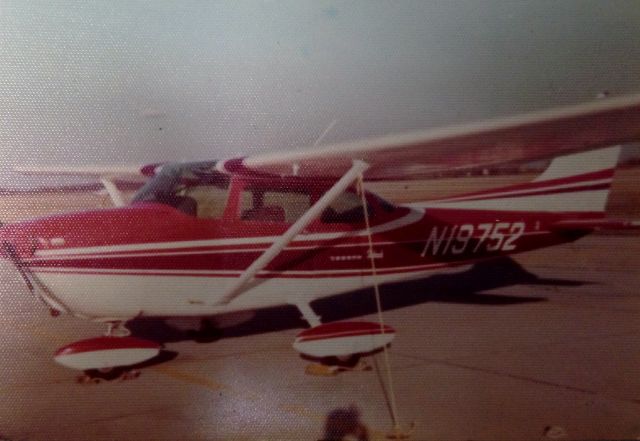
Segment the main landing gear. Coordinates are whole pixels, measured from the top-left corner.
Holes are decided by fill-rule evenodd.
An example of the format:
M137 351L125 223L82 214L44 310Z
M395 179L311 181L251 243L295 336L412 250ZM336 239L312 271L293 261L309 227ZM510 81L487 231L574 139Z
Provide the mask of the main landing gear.
M393 328L376 323L368 322L335 322L323 324L308 303L295 303L297 307L311 327L298 334L293 346L304 358L314 360L305 370L308 375L333 376L342 372L365 371L371 370L371 366L362 359L362 355L374 353L390 343L395 334Z

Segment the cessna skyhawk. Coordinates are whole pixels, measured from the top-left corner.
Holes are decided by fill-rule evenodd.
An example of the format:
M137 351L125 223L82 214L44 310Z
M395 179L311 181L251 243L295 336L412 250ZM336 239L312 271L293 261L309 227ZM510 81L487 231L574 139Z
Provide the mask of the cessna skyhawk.
M620 97L483 122L333 145L216 161L150 165L135 171L150 178L127 205L111 178L123 170L85 169L84 173L99 176L117 207L49 216L3 226L0 230L1 255L12 262L30 290L54 311L107 324L106 336L75 342L57 351L56 360L69 367L84 370L116 368L138 364L159 354L159 344L130 336L125 322L138 317L198 317L291 304L298 308L310 326L293 342L296 349L310 357L347 357L376 350L390 343L395 331L388 325L360 322L322 323L311 307L314 300L384 283L423 277L453 267L576 240L598 228L636 228L636 222L606 218L605 207L622 143L640 140L640 95ZM552 158L548 169L531 182L404 205L391 204L364 188L364 181L427 179L440 173Z

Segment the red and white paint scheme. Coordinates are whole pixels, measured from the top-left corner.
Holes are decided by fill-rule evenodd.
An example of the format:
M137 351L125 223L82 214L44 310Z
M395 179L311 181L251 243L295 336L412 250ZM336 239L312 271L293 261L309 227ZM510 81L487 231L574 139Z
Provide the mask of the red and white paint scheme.
M60 348L55 354L54 360L64 366L77 370L102 369L134 365L148 360L158 355L161 349L159 344L146 340L130 337L113 337L105 336L78 341Z
M16 266L31 291L55 311L118 325L137 317L202 316L288 304L296 305L312 327L321 324L310 305L314 300L382 283L421 277L482 260L577 240L597 228L635 228L638 223L606 219L604 210L620 148L608 146L640 139L640 96L627 96L484 122L308 149L207 162L155 164L142 169L149 180L127 205L102 167L84 172L102 178L117 208L54 215L0 227L1 254ZM529 183L405 205L394 205L369 192L358 193L362 181L425 179L445 171L462 171L512 161L526 161L554 158L546 172Z
M311 357L321 358L326 357L341 357L356 354L364 354L378 350L391 343L395 335L395 330L390 326L369 322L333 322L306 329L297 335L293 345L294 349L301 353Z

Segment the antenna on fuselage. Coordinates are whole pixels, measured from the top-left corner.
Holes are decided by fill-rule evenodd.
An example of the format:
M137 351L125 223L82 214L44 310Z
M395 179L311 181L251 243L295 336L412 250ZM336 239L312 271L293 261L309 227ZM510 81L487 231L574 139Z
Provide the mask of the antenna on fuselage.
M333 119L321 134L316 140L313 145L313 147L317 147L320 143L334 126L337 122L337 119Z
M313 147L317 147L330 131L335 125L337 123L337 119L333 119L325 129L319 136L315 141L313 144ZM298 175L300 168L299 164L296 163L292 165L292 175L294 176L298 176Z

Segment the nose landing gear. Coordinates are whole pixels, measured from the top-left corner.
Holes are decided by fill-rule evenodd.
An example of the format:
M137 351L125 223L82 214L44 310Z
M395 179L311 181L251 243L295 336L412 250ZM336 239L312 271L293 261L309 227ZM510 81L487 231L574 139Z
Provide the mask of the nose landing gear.
M131 332L126 327L123 321L115 320L107 323L107 329L104 336L77 341L60 348L54 356L54 360L65 367L85 372L77 378L77 382L83 384L94 384L104 381L136 379L140 374L134 367L159 355L162 347L159 343L130 336Z
M84 370L84 373L80 375L76 378L76 382L80 384L98 384L105 381L124 381L138 378L141 374L141 370L133 369L129 366L106 366L98 368L92 368ZM131 331L127 328L124 321L114 321L107 322L107 328L104 335L105 338L118 339L126 339L131 335Z
M307 365L305 369L305 374L315 376L334 376L340 373L345 372L370 371L372 368L368 362L362 358L361 354L354 354L344 357L327 357L322 359L318 362L314 362Z
M112 367L114 368L90 369L86 370L83 374L78 375L76 378L77 383L85 385L97 384L109 381L125 381L135 379L141 375L141 371L137 369L130 369L126 367Z

